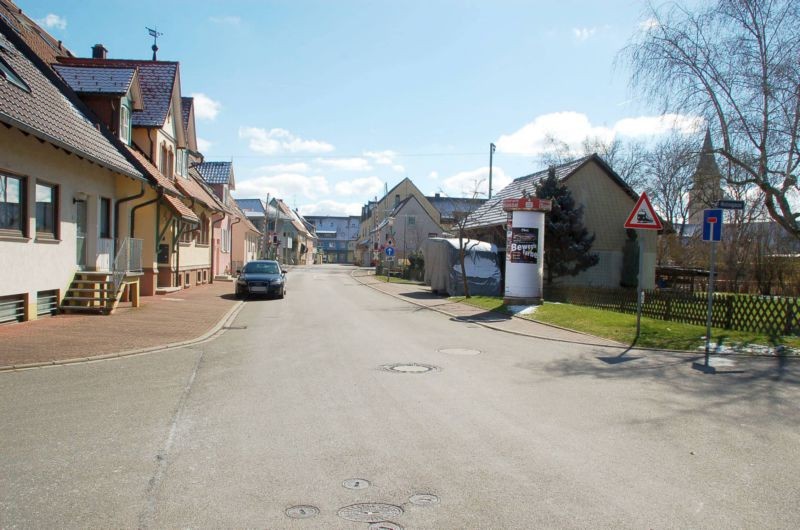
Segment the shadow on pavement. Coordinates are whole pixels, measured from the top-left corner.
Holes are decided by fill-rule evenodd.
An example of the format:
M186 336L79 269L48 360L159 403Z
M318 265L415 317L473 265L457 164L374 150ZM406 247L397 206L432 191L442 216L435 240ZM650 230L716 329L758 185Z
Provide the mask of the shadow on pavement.
M445 298L445 297L429 292L420 291L411 292L401 293L397 294L400 296L418 300L441 300Z
M449 320L460 322L506 322L514 318L510 315L505 315L501 313L490 311L486 311L478 314L463 316L453 317Z

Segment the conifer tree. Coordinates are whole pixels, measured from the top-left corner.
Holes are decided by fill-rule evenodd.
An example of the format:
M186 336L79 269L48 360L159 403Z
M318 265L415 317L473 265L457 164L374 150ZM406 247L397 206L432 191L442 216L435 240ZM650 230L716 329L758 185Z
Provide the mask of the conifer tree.
M599 260L598 255L590 252L595 236L590 234L583 224L583 206L576 205L569 189L558 181L553 167L551 167L546 178L536 186L536 197L543 199L551 199L553 209L545 216L545 238L544 251L546 282L551 285L554 278L568 275L573 276L597 264Z

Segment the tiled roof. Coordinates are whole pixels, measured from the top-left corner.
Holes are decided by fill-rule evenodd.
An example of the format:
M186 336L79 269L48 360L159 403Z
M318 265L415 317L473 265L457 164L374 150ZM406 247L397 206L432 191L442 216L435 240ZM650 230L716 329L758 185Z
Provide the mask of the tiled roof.
M205 181L210 184L229 184L233 173L233 167L231 162L204 162L195 167Z
M525 176L516 179L486 202L471 215L464 228L473 228L500 225L504 225L507 220L507 214L502 207L502 202L504 198L522 197L524 192L533 196L538 183L548 175L548 168L544 170ZM559 166L555 168L557 179L562 182L585 163L594 157L598 159L597 155L590 155Z
M162 186L165 190L174 195L180 196L181 194L172 181L161 173L140 151L128 146L126 147L133 156L142 166L150 180L156 184Z
M0 77L0 121L112 170L134 177L142 178L142 174L126 159L110 138L110 133L104 132L83 111L84 107L74 94L35 56L26 56L25 46L5 23L0 19L0 56L31 90L25 90ZM18 46L13 41L20 42Z
M182 202L179 198L168 195L164 195L163 197L166 203L181 217L188 220L198 222L200 221L196 214Z
M259 216L263 217L265 214L265 209L263 201L260 199L235 199L236 202L240 209L248 216Z
M35 54L41 58L48 66L56 62L57 58L64 56L69 57L73 55L62 43L51 36L25 14L11 0L0 0L0 20L22 38Z
M306 227L299 215L290 208L286 203L279 199L275 201L278 208L284 216L285 215L291 223L298 232L308 237L314 237Z
M178 72L178 62L81 58L60 58L59 61L63 64L74 66L109 68L138 68L140 85L142 93L144 110L132 112L132 122L134 126L147 127L161 127L165 123L172 99L173 90Z
M196 199L211 209L222 210L223 206L219 203L217 198L213 194L213 193L207 190L197 181L190 175L189 178L177 177L176 180L177 187L188 197Z
M486 202L486 199L480 199L460 198L436 196L430 197L425 197L439 212L443 219L453 219L458 214L462 214L473 212Z
M73 90L78 93L95 94L108 94L123 95L128 92L136 72L136 68L91 68L66 66L57 64L52 66L56 71Z
M184 131L188 133L189 127L189 123L191 110L193 106L194 97L181 97L182 109L182 120Z

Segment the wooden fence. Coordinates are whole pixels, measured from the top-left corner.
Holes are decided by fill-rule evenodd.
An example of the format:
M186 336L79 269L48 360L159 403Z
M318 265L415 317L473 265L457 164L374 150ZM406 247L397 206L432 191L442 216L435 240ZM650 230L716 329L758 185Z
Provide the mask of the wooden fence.
M713 307L712 326L723 329L745 331L777 335L800 335L800 299L793 297L784 297L715 293ZM705 326L707 318L707 294L700 292L691 293L665 290L645 291L645 299L642 309L642 315L653 318ZM634 289L611 289L571 286L545 286L544 294L547 301L574 304L632 314L636 313L636 294Z

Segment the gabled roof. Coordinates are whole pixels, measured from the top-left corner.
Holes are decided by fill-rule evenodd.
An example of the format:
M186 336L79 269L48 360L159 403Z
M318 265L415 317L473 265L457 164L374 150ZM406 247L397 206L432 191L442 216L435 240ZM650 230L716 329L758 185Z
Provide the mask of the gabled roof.
M91 113L77 97L4 21L0 19L0 57L19 77L30 90L24 89L4 79L0 79L0 121L42 140L113 171L142 180L143 174L120 152L121 143L99 124Z
M199 223L200 220L195 213L182 202L179 198L168 195L164 195L163 197L165 201L178 216L186 220Z
M49 66L57 61L57 57L69 57L74 56L62 43L51 36L25 14L22 10L9 0L0 0L0 21L4 22L10 28L26 43L29 48Z
M426 198L437 210L440 214L442 219L453 219L459 214L468 214L474 211L487 201L484 199L461 198L437 196L426 196Z
M136 74L136 68L92 68L54 64L54 68L75 93L125 95L131 87L132 82Z
M507 221L507 214L502 207L502 201L507 198L521 197L525 194L535 195L536 186L547 177L549 169L545 169L538 172L518 178L508 185L486 202L471 215L465 225L466 229L499 225L505 225ZM592 154L555 167L556 178L561 182L565 181L585 165L591 162L597 163L607 173L610 178L635 200L639 197L611 168L603 159L596 154Z
M307 237L316 238L307 228L301 217L280 199L275 199L274 201L279 211L289 219L293 227L300 233Z
M143 170L151 182L162 187L167 192L176 196L181 196L181 192L177 189L172 181L161 173L149 160L146 156L136 149L129 146L125 146L130 153Z
M195 167L207 184L228 184L234 190L233 166L232 162L203 162Z
M176 185L186 197L195 199L211 209L220 210L224 210L224 208L210 190L206 190L202 184L198 181L201 180L198 175L197 181L190 171L189 178L176 177Z
M132 122L135 127L161 128L165 123L179 78L179 66L178 62L114 59L79 58L69 57L61 57L58 62L66 65L75 66L107 68L138 68L144 106L143 110L132 113ZM180 129L183 135L183 111L176 106L174 120L176 124L176 129ZM180 99L178 95L178 105Z
M182 120L183 126L185 131L188 132L189 128L191 112L193 109L193 105L194 97L181 97L182 109Z

